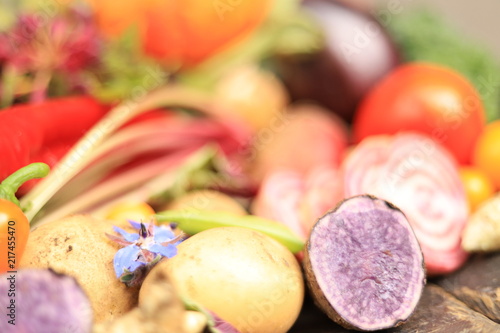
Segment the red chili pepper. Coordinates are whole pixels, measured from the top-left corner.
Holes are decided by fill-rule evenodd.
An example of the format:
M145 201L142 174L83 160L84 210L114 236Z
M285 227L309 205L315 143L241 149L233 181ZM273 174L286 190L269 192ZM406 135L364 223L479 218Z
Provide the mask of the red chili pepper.
M30 163L41 162L45 163L49 165L49 167L53 167L58 161L62 159L67 152L75 145L79 138L75 138L73 139L55 142L49 145L45 145L34 154L31 155ZM34 181L33 179L27 183ZM22 186L26 185L26 183Z
M46 164L51 168L55 166L73 146L78 140L78 138L68 140L59 142L54 142L50 145L44 146L31 156L29 163L33 163L42 162ZM25 194L37 184L41 179L31 179L24 183L19 189L17 195L21 196Z
M56 142L73 140L80 137L105 114L108 108L89 96L74 96L47 100L43 102L34 104L19 104L4 110L0 110L0 153L2 160L0 167L0 180L21 167L31 162L32 158L44 147Z
M45 177L49 171L49 167L43 163L33 163L18 170L5 179L0 185L0 274L10 271L15 271L20 262L28 239L30 228L29 221L19 206L19 203L15 195L19 187L26 181L31 179Z

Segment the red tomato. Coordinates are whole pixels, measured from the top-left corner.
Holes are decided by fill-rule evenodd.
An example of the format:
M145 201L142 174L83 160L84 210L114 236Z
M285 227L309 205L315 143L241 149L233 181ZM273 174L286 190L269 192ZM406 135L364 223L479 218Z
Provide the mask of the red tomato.
M20 262L27 242L30 230L30 226L26 217L20 208L15 204L10 201L4 199L0 199L0 274L16 269Z
M476 142L485 125L485 114L481 100L475 88L461 75L449 69L436 65L421 63L409 63L399 67L377 84L367 95L361 103L355 115L353 126L354 137L357 142L371 135L382 134L393 134L400 131L415 131L426 134L442 144L454 155L459 163L464 164L469 162Z
M86 0L92 5L101 31L108 37L115 37L132 26L138 27L146 53L171 65L181 64L186 65L197 64L230 44L235 42L253 30L261 23L268 11L272 0L181 0L129 0L125 1L107 0Z

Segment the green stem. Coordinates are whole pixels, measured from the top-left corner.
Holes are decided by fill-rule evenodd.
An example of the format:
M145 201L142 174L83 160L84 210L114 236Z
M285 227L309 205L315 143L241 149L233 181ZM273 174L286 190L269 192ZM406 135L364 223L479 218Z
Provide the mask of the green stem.
M27 207L25 214L32 222L35 216L57 191L93 160L96 148L125 123L129 120L142 113L161 106L175 107L180 106L201 110L208 109L215 107L212 101L207 95L174 85L169 85L149 93L144 97L137 100L133 99L125 101L113 109L83 136L71 150L57 165L47 178L43 180L21 199L21 206Z
M38 178L42 178L48 175L50 169L48 165L44 163L33 163L19 169L3 180L0 184L0 198L8 200L14 203L19 206L19 201L15 195L18 190L23 184L29 180Z
M220 331L219 330L215 328L215 321L211 313L202 306L196 302L184 295L180 296L182 302L183 302L185 309L189 311L195 311L199 312L204 315L207 319L207 324L209 332L214 333L220 333Z
M296 235L286 226L275 221L252 215L248 215L240 216L232 213L217 211L202 211L188 208L179 210L167 210L156 214L156 218L159 223L176 223L179 228L190 236L208 229L219 227L241 227L259 231L276 240L285 246L293 253L298 253L304 248L304 242L300 237Z

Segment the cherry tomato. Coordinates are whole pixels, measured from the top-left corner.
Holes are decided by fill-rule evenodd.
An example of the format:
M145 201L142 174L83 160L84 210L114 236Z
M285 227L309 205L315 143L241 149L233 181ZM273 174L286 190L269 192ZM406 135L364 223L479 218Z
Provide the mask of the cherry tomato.
M379 82L364 98L356 112L353 124L354 138L358 142L370 135L383 134L393 134L400 131L415 131L427 134L447 148L456 158L459 163L464 164L470 162L473 149L476 142L485 125L485 114L481 100L475 88L461 75L451 70L441 66L423 63L409 63L399 67Z
M27 242L30 230L30 225L23 211L17 205L10 201L4 199L0 199L0 274L4 273L8 271L12 271L16 269L20 262Z
M145 202L135 201L124 201L118 203L114 205L109 209L105 218L119 222L117 226L129 227L128 220L132 220L138 222L142 222L149 223L154 216L155 212L153 208Z
M174 65L178 64L189 65L197 64L232 43L236 42L253 30L262 22L270 7L272 0L254 0L250 1L234 0L212 0L208 1L196 0L129 0L125 1L107 0L87 0L91 5L95 13L98 25L105 36L116 37L132 26L136 26L139 30L143 47L146 53L158 59Z
M459 170L460 177L464 186L465 192L467 196L469 207L470 212L474 212L483 202L493 196L495 189L492 181L485 172L476 167L468 166L466 167L461 167Z
M497 190L500 190L500 120L497 120L490 123L488 123L483 132L476 143L473 155L473 165L475 165L489 176Z

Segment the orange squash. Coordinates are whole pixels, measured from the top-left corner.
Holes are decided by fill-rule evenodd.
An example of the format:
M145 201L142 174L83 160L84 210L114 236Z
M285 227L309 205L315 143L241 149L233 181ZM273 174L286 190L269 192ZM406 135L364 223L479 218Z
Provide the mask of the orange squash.
M262 22L271 6L272 0L131 0L124 1L105 0L87 0L93 8L99 28L106 37L116 37L132 26L138 27L145 53L169 65L193 66L244 38Z

